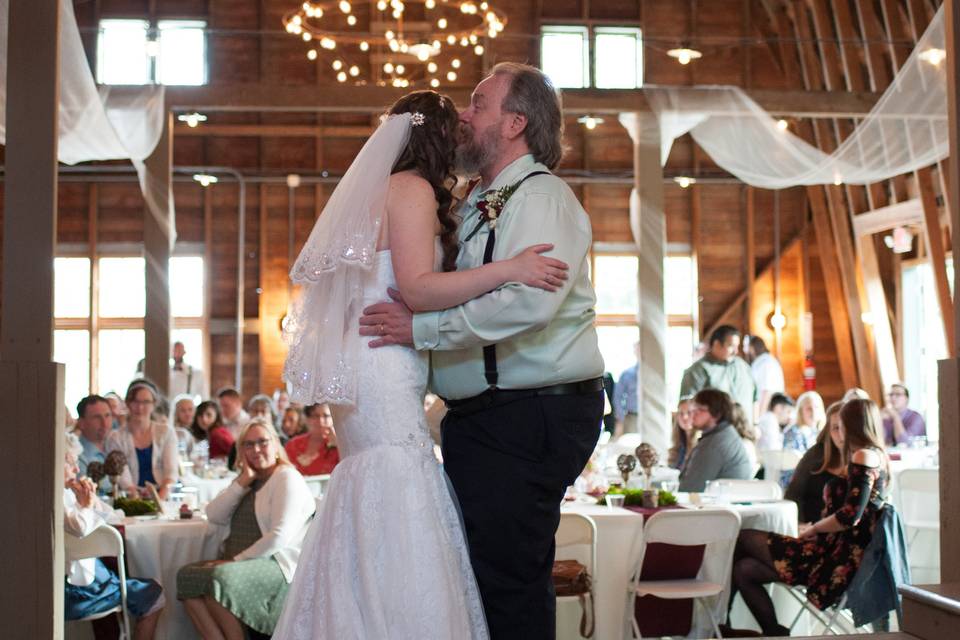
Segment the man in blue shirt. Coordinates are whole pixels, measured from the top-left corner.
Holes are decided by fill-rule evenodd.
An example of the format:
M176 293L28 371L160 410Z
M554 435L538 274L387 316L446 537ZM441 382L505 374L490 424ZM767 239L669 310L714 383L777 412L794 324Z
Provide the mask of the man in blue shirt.
M109 402L104 398L98 395L91 395L82 399L77 406L78 417L75 428L79 433L79 440L84 449L78 460L79 476L86 476L89 463L95 461L103 462L106 456L105 447L106 436L111 432L113 418ZM104 479L100 481L100 490L108 490L108 480Z
M615 386L613 402L616 421L616 428L614 437L627 433L637 433L637 405L638 401L637 394L637 386L638 364L635 364L622 372ZM638 351L639 343L634 346L635 355Z

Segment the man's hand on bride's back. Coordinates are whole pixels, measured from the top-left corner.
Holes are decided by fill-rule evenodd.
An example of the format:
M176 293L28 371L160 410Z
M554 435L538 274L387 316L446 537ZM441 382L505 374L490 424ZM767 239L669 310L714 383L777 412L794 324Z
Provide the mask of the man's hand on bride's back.
M511 274L510 281L519 282L526 285L550 291L558 291L568 278L568 265L558 259L540 255L553 249L554 245L549 243L533 245L528 247L512 258L505 262L510 266Z
M360 321L360 335L377 337L367 345L373 348L390 345L399 345L412 346L413 342L412 329L412 311L406 306L399 291L392 289L388 289L388 293L394 302L383 302L372 305L364 309Z

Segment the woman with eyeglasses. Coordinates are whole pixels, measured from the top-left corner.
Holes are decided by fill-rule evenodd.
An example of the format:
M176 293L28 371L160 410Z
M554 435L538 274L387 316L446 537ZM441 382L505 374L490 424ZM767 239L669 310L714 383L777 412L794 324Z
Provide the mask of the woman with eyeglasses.
M119 481L120 488L130 494L139 494L145 497L153 497L148 485L155 485L161 498L166 498L171 486L177 481L179 473L178 439L175 430L165 422L152 419L160 396L155 386L147 380L139 379L132 381L127 390L125 400L128 410L126 426L109 434L106 445L106 453L117 449L126 456L127 466Z
M238 435L238 478L205 507L208 521L229 529L219 559L190 564L181 568L177 577L177 597L181 600L199 634L204 638L243 639L248 628L265 635L271 635L279 617L300 556L302 542L315 509L315 501L304 479L288 460L275 429L268 419L257 417L247 424Z

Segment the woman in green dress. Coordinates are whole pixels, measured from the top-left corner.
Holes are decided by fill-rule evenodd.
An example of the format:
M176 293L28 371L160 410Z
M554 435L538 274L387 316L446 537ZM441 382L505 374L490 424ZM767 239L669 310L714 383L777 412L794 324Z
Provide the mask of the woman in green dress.
M289 462L272 424L261 418L255 418L243 429L237 439L239 476L206 507L208 522L230 528L219 559L189 564L179 570L177 580L177 593L197 630L204 639L221 638L242 640L245 636L244 626L270 636L282 610L285 597L299 558L302 541L315 510L315 501L309 488L299 472Z

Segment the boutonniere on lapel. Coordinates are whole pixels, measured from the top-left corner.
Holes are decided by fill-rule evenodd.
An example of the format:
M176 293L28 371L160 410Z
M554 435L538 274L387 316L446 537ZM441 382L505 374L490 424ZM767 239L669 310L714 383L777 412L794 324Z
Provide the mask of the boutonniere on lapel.
M464 241L469 241L479 230L486 223L491 231L495 229L501 214L506 203L517 189L522 181L519 181L513 184L502 187L498 189L492 189L487 191L482 194L475 204L479 216L477 224Z

